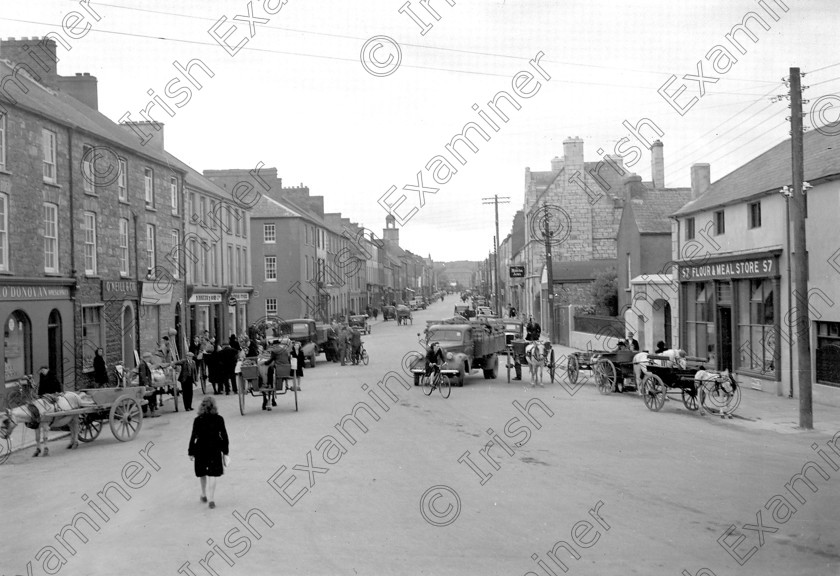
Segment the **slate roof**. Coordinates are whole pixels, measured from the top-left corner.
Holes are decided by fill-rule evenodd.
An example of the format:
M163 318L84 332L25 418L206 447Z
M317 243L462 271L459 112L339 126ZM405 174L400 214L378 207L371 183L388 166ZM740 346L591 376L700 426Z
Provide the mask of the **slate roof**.
M25 92L13 87L9 93L9 86L13 83L6 83L4 89L7 93L1 103L8 106L11 102L10 95L18 102L14 105L51 119L62 125L92 134L133 153L153 159L162 164L171 164L167 154L151 145L142 146L137 135L96 110L86 105L67 94L42 85L30 77L20 67L16 73L14 64L6 60L0 59L0 78L10 78L14 75L29 92Z
M673 214L676 216L683 216L715 207L736 203L751 198L777 192L782 186L791 185L791 140L786 139L712 184L707 192L696 200L687 204ZM821 179L840 174L840 143L835 136L824 135L815 129L804 133L804 164L805 180L812 184Z
M597 273L608 269L617 267L617 260L613 259L605 259L601 260L597 260L573 262L552 262L553 279L554 283L571 282L584 282L594 280Z
M200 190L227 200L234 200L229 192L219 186L199 172L189 166L169 152L164 152L170 164L175 166L185 172L185 180L188 187ZM250 200L247 196L245 200Z
M690 200L691 188L672 188L656 189L646 188L642 198L634 198L627 206L631 206L631 212L641 234L671 234L671 229L670 215L677 211Z

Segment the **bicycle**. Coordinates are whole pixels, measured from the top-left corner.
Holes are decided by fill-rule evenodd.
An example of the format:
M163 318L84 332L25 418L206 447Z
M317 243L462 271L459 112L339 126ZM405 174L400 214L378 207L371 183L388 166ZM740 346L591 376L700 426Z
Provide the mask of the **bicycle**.
M368 365L369 361L369 356L364 346L364 345L363 341L360 348L360 357L361 361L364 365Z
M449 398L451 391L451 385L448 377L440 372L440 366L436 364L432 364L433 370L433 375L424 374L422 378L422 383L424 394L430 396L433 392L435 388L439 389L441 395L445 398Z

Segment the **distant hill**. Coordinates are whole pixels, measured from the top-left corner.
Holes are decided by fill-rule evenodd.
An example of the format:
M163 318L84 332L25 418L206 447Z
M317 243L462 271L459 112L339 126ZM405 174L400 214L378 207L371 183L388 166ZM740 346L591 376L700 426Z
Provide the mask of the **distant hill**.
M466 287L472 287L475 274L478 268L479 263L472 261L455 261L451 262L436 262L436 267L440 266L439 273L444 273L450 282L459 282Z

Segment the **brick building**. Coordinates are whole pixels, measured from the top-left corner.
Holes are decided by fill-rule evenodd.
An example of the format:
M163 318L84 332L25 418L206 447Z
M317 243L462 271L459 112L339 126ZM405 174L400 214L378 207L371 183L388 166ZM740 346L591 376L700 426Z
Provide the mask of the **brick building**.
M68 84L56 74L55 42L23 39L0 41L0 131L0 209L0 250L2 257L0 264L0 314L4 321L4 389L44 364L54 369L68 390L91 384L92 360L96 348L103 348L109 369L121 362L131 367L136 353L154 350L164 329L178 329L183 283L159 264L168 253L177 259L182 229L183 171L171 168L161 150L140 146L128 130L96 111L96 77L82 76Z

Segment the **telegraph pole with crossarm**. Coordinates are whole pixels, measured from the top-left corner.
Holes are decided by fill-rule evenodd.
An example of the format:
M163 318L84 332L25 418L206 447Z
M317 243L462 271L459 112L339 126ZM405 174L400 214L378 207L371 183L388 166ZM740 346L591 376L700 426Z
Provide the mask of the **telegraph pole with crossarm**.
M498 255L499 233L499 220L498 207L499 203L505 204L510 202L510 197L499 197L495 194L493 198L483 198L482 203L486 205L493 204L495 205L495 227L496 235L494 241L495 263L496 304L496 312L499 317L501 317L501 303L499 265Z

